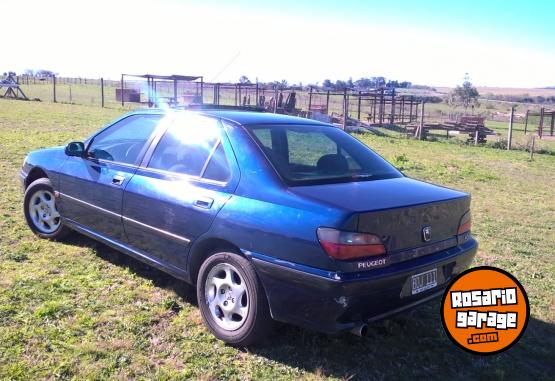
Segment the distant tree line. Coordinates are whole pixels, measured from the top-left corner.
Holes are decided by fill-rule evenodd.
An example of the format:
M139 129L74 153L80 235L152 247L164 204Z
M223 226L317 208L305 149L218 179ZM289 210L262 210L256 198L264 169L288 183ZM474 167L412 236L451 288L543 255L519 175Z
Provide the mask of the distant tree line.
M511 102L520 103L531 103L536 104L551 103L555 103L555 96L530 96L529 94L513 95L508 95L494 94L488 93L483 97L489 100L495 100Z
M41 70L26 69L23 74L23 75L31 77L52 77L59 74L50 70L40 69ZM6 76L10 75L13 76L17 76L16 72L10 71L8 72L4 72L3 75Z
M406 81L388 80L384 77L370 77L368 78L361 78L354 81L351 77L347 80L337 80L333 82L329 79L324 80L321 85L319 83L306 85L306 86L325 90L342 90L347 89L362 90L366 90L380 88L394 89L395 88L409 88L413 86L411 82ZM287 80L283 80L279 81L274 81L260 84L277 87L278 89L289 88L295 88L300 90L304 88L302 82L298 84L289 84ZM250 84L252 83L248 77L243 74L239 79L239 84Z
M396 80L388 80L384 77L370 77L368 78L364 77L353 81L351 77L347 80L337 80L333 82L329 79L325 79L320 87L327 90L336 90L351 89L364 90L380 88L409 88L412 86L412 82L404 81L400 82Z

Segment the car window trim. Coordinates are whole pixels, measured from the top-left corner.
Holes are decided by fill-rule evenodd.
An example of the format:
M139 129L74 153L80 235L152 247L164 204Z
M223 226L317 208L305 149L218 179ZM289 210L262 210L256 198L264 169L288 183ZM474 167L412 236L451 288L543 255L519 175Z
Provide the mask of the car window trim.
M154 139L153 138L138 167L142 170L149 172L157 173L171 177L176 177L207 184L219 186L223 188L227 187L233 179L233 169L229 162L229 158L226 152L223 142L225 132L223 122L219 119L201 115L205 118L215 120L219 123L220 135L213 148L211 153L203 166L203 169L200 174L203 174L213 154L219 145L222 144L231 175L228 180L224 182L193 175L186 174L148 167L154 152L160 141L169 128L169 124L165 124L158 132Z
M94 135L88 139L85 151L85 156L84 156L87 160L94 161L102 163L110 163L137 168L139 167L152 141L157 134L157 132L162 128L158 122L158 124L149 136L143 145L140 152L137 156L137 160L133 164L117 161L112 161L104 159L100 159L89 156L89 150L96 137L108 129L121 122L129 118L137 116L156 116L160 117L159 121L164 117L164 113L135 113L119 119L99 131Z
M218 139L212 148L210 153L202 168L199 176L200 178L204 178L204 175L209 164L214 154L221 143L221 138L218 138ZM224 150L224 154L225 156L225 152Z
M282 123L278 124L266 123L262 124L242 125L243 129L246 133L254 142L280 181L285 185L290 187L318 185L322 185L346 182L344 181L337 182L329 181L330 179L297 180L291 180L282 175L281 173L270 158L264 148L264 144L260 141L254 132L255 129L264 127L268 125L270 130L272 126L287 126L291 123ZM393 168L401 177L406 177L403 173L393 166L382 156L373 150L358 138L350 134L351 138L356 140L361 144L365 145L371 152L381 158ZM323 125L317 125L323 127L338 128L332 125L327 124ZM392 173L391 178L396 178ZM358 180L361 181L373 181L371 180ZM384 177L384 179L389 178L389 174L388 177Z
M159 169L140 166L138 169L147 172L155 173L163 175L170 177L174 177L183 178L187 180L214 185L225 187L229 184L229 180L224 182L219 181L205 178L202 178L198 176L191 175Z
M113 161L108 160L104 159L100 159L92 157L85 157L85 159L94 163L101 164L111 164L126 167L132 169L136 169L140 167L136 164L131 164L123 162Z

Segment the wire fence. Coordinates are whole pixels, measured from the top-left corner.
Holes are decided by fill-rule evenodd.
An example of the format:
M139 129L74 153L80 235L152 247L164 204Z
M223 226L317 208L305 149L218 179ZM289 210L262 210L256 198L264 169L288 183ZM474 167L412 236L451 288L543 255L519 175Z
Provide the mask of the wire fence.
M245 83L205 83L201 81L169 80L157 80L149 82L145 79L137 78L114 80L98 78L66 77L40 77L23 75L15 78L21 89L30 100L129 109L140 107L152 107L167 104L174 106L197 104L209 104L233 106L258 107L271 111L285 112L301 116L320 118L324 120L339 123L345 122L344 114L347 109L347 118L372 125L382 125L416 123L420 120L421 104L425 97L397 93L389 89L377 89L366 91L326 91L318 88L282 87L274 85ZM453 111L443 104L438 104L433 107L425 107L425 119L442 121L451 120L459 120L468 110ZM516 114L514 122L526 124L529 131L539 128L541 118L539 112ZM553 135L554 112L550 111L543 116L543 134ZM489 120L508 121L508 115L495 111L477 114Z

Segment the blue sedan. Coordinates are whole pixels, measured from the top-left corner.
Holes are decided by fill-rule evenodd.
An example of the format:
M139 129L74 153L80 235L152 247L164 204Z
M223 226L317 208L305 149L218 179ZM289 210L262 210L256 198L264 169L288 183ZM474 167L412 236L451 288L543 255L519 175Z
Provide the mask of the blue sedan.
M273 114L222 110L187 111L177 110L141 110L123 116L82 142L72 142L65 146L31 152L26 158L20 176L24 191L24 213L29 227L39 237L58 240L75 230L196 286L199 307L206 325L216 337L232 345L243 346L262 339L276 320L328 333L348 331L364 336L367 324L431 300L441 295L448 282L470 265L478 246L471 234L470 197L465 193L408 178L357 139L334 126L310 120Z

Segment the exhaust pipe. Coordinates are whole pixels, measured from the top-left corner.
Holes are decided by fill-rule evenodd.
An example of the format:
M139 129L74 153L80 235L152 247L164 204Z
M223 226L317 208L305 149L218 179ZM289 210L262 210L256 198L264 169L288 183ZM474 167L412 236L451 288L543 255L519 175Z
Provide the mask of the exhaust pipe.
M355 325L350 331L351 333L360 337L363 337L367 335L368 331L368 325L364 323L362 323Z

